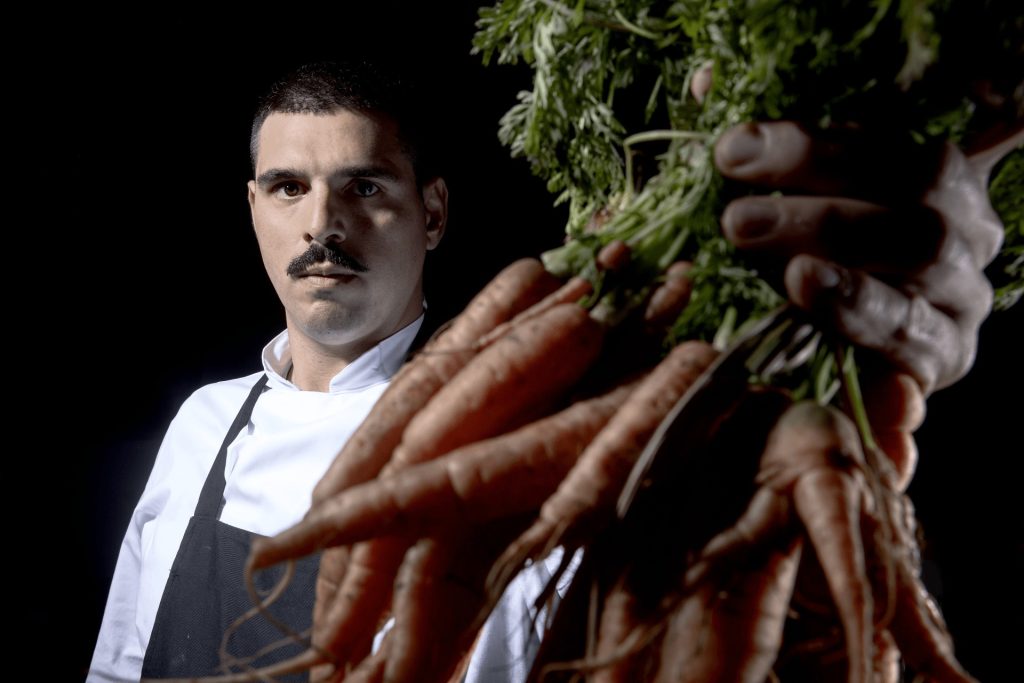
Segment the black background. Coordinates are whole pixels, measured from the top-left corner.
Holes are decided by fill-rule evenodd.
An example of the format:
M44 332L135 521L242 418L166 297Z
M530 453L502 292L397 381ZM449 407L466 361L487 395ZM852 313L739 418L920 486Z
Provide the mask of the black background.
M7 555L20 645L14 661L53 680L82 680L89 661L120 540L164 430L180 403L199 385L256 371L261 347L284 325L282 311L263 271L245 203L248 129L255 100L271 81L302 62L374 49L410 57L435 79L429 103L446 123L451 216L448 234L427 267L428 300L440 316L450 316L503 264L559 243L564 216L522 160L512 160L496 139L497 120L531 79L526 69L482 64L469 51L475 13L471 3L449 3L442 12L414 3L378 2L368 6L339 3L328 9L294 5L218 21L195 10L147 10L147 17L90 12L26 20L10 27L24 37L24 47L6 67L8 103L21 125L7 125L8 145L27 152L27 162L14 164L10 211L8 366L12 367L18 405L11 433L27 437L9 451L8 490L31 500L14 511L15 545ZM1021 429L1021 311L994 315L984 326L976 368L959 385L934 395L918 439L923 457L911 489L926 540L926 578L940 600L965 665L983 680L1000 680L1024 631L1022 590Z

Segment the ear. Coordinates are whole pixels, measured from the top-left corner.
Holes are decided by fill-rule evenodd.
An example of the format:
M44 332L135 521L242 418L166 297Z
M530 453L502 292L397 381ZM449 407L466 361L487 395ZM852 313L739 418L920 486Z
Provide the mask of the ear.
M437 177L426 183L423 187L422 192L423 202L426 214L427 249L432 250L438 245L444 233L447 221L448 211L448 193L445 181L441 178Z
M255 180L249 180L247 183L248 192L247 190L248 201L250 208L251 219L255 225L254 217L255 209L256 185Z

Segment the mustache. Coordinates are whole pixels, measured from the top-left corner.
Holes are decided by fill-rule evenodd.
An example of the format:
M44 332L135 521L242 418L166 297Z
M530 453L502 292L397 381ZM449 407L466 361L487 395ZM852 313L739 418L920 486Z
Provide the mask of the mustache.
M337 245L326 245L313 241L305 252L292 260L287 267L286 274L292 277L297 277L302 275L314 265L325 262L341 266L356 273L362 273L369 270L364 264Z

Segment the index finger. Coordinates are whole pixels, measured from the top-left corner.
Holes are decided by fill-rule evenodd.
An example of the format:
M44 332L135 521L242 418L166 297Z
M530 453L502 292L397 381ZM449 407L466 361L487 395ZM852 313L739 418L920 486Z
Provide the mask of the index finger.
M900 137L877 130L870 131L838 127L814 132L794 121L743 123L722 134L715 147L715 162L721 173L727 177L756 185L810 194L853 197L884 203L920 197L931 184L937 171L941 147L914 143L908 136Z

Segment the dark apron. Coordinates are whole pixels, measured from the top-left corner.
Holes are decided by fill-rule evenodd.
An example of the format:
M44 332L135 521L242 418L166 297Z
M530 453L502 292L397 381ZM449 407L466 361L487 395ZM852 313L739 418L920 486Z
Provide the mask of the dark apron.
M264 375L254 386L230 428L207 477L196 508L183 537L162 596L142 668L142 678L209 676L222 672L219 652L224 634L233 623L253 606L244 583L244 565L248 556L252 533L220 522L219 518L224 502L226 450L249 421L256 401L265 388L268 378ZM286 591L268 610L296 633L310 628L319 558L318 553L296 563L295 572ZM239 659L255 655L260 649L282 641L286 636L262 615L256 615L237 628L228 643L227 651ZM298 654L306 649L309 640L301 644L293 641L284 646L274 648L250 662L251 666L263 666ZM271 589L284 573L285 566L278 566L257 573L254 583L262 593ZM281 681L307 681L306 673L274 678Z

